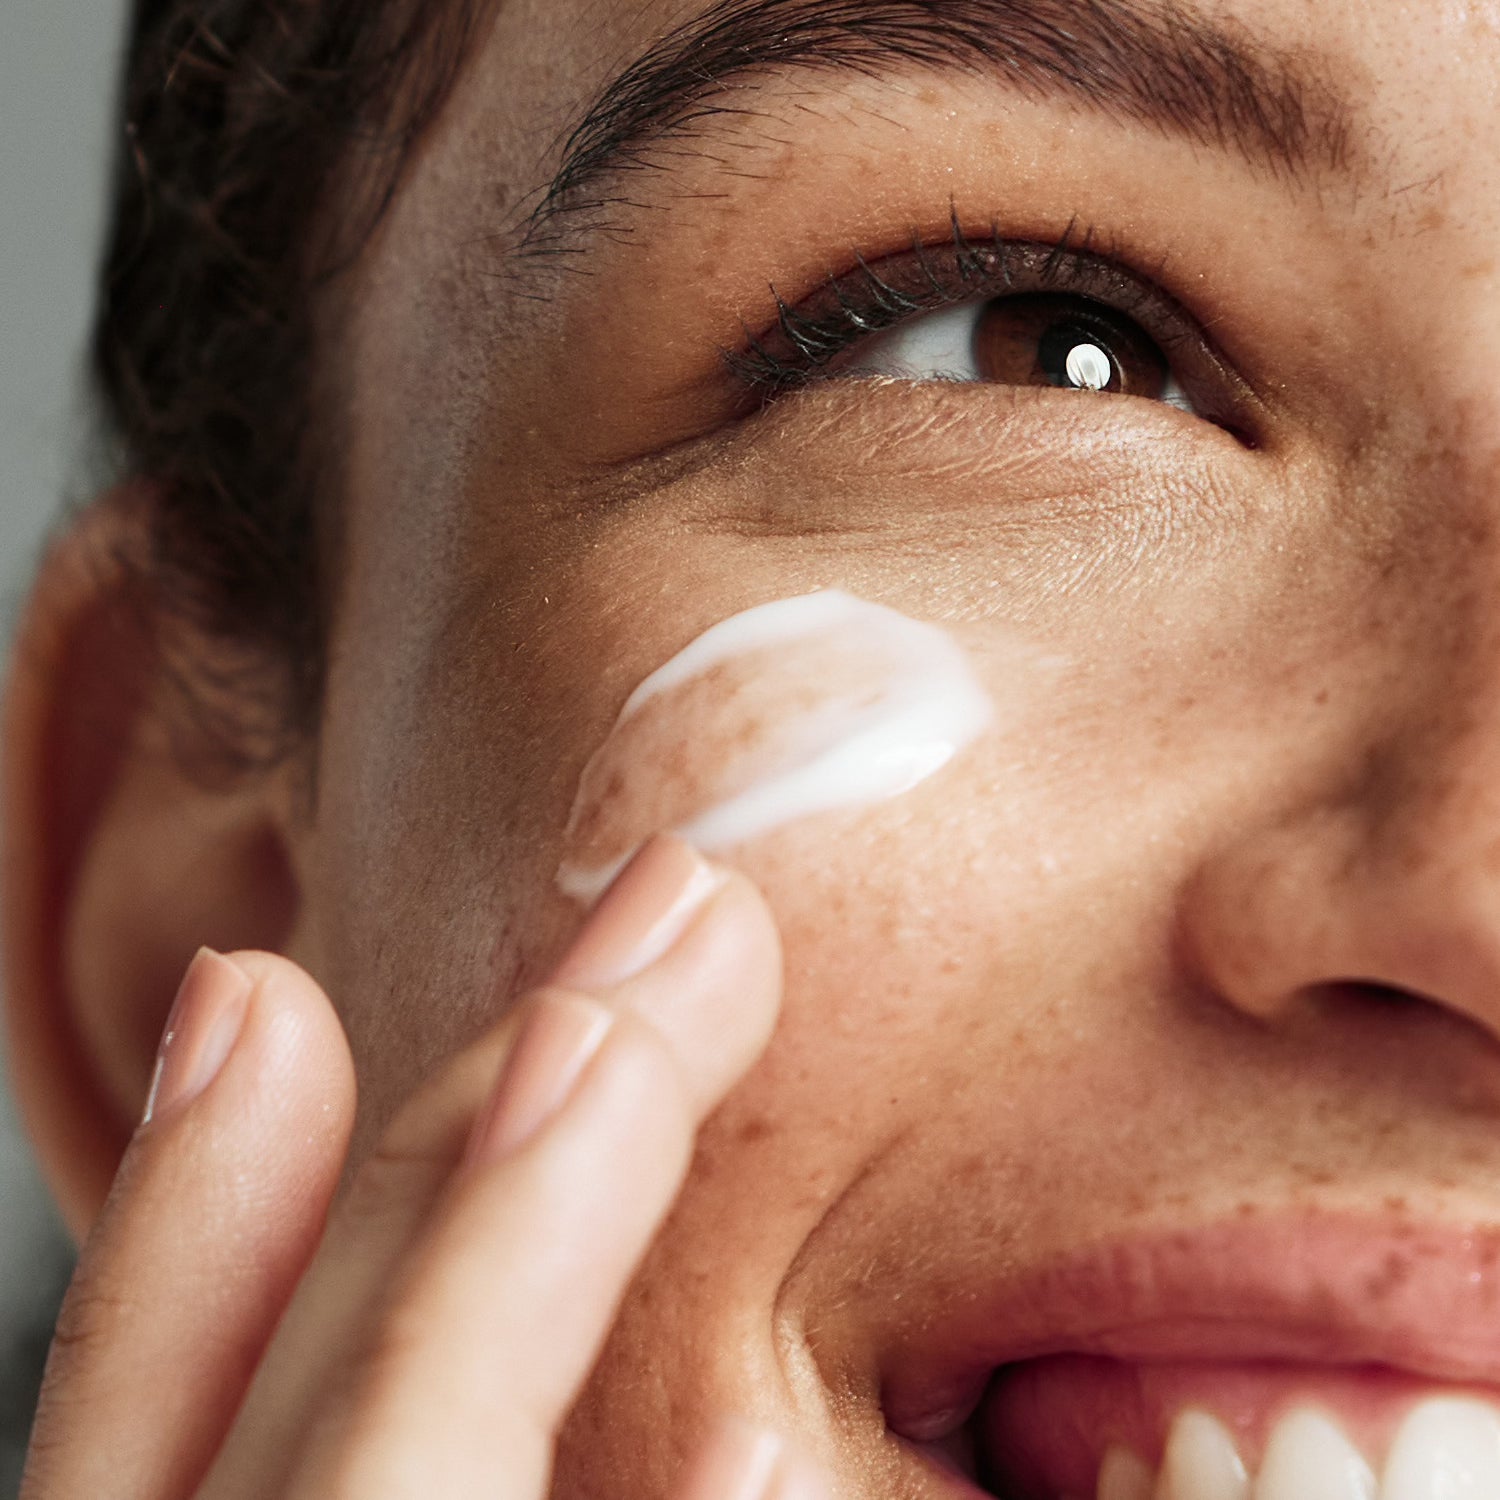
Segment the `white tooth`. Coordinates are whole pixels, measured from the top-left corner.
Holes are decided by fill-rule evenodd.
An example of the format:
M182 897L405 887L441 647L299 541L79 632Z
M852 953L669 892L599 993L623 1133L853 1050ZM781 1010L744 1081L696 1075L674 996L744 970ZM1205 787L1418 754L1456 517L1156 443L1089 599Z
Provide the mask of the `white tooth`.
M1380 1492L1381 1500L1493 1500L1500 1495L1500 1416L1479 1401L1439 1397L1419 1404L1404 1420L1388 1456Z
M1129 1449L1113 1445L1105 1454L1098 1477L1096 1500L1151 1500L1153 1484L1152 1470Z
M1155 1495L1157 1500L1247 1500L1249 1486L1245 1467L1239 1456L1233 1439L1224 1425L1206 1412L1187 1410L1177 1416L1170 1432Z
M1313 1410L1296 1411L1278 1422L1267 1446L1253 1492L1256 1500L1374 1500L1376 1489L1374 1476L1363 1457L1335 1423Z

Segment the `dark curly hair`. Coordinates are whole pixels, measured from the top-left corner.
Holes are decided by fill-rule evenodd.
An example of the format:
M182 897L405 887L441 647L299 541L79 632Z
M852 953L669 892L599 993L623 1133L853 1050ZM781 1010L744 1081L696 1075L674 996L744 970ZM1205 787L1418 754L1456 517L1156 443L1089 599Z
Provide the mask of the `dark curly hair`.
M322 689L325 585L338 519L336 402L321 386L313 336L335 298L337 282L390 201L413 143L435 116L456 78L479 18L482 0L136 0L127 45L119 151L91 356L113 465L145 500L144 543L126 563L152 605L216 645L241 710L225 744L258 760L304 738L315 724Z

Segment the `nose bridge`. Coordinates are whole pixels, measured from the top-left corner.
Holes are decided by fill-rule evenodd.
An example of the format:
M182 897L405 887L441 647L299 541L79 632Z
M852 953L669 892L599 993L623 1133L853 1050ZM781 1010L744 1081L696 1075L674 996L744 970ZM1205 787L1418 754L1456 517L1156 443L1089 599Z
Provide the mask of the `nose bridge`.
M1374 585L1385 598L1378 611L1382 670L1373 688L1367 727L1350 766L1344 801L1349 879L1380 882L1410 910L1425 908L1492 922L1500 940L1500 392L1454 401L1445 421L1434 425L1408 485L1411 523L1390 540L1392 551Z
M1467 1016L1500 1038L1500 382L1494 378L1500 321L1500 154L1475 149L1475 141L1500 138L1492 79L1462 65L1450 88L1432 91L1449 127L1400 146L1402 173L1414 188L1358 209L1381 269L1350 292L1363 315L1339 376L1353 430L1342 464L1337 536L1308 577L1330 580L1323 600L1287 593L1283 608L1286 679L1296 687L1317 678L1325 717L1256 731L1269 770L1257 801L1249 792L1224 815L1180 892L1183 950L1214 991L1240 1009L1270 1019L1310 991L1351 982L1375 983L1426 997ZM1435 42L1404 65L1440 79L1455 54Z
M1346 901L1359 915L1355 929L1368 921L1394 941L1400 930L1402 947L1443 945L1456 955L1459 948L1484 949L1500 987L1500 692L1453 682L1460 675L1437 672L1393 722L1389 739L1372 747L1354 782L1350 799L1332 820L1339 828L1327 873L1330 897ZM1420 974L1391 972L1394 961L1388 954L1378 964L1388 972L1363 976L1415 990L1427 987Z
M1376 692L1367 741L1351 771L1350 797L1366 860L1395 871L1463 865L1476 876L1500 873L1493 854L1500 845L1500 561L1489 544L1471 551L1464 571L1416 581L1422 604L1401 632L1411 638L1392 648L1388 672Z
M1365 559L1368 607L1359 623L1363 668L1329 667L1357 680L1330 688L1348 706L1347 731L1318 751L1318 764L1280 808L1261 807L1194 875L1184 906L1191 946L1213 985L1232 1004L1262 1018L1273 1018L1307 992L1346 983L1376 984L1431 999L1470 1017L1500 1038L1500 444L1472 442L1475 407L1452 413L1445 441L1423 456L1421 484L1402 487L1412 500L1405 523L1386 535ZM1499 397L1493 430L1500 436Z

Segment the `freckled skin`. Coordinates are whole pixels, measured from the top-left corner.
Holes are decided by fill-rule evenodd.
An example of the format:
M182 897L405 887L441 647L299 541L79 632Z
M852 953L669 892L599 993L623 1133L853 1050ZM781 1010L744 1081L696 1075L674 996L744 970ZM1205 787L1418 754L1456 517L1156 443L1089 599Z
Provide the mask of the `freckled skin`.
M784 768L797 752L806 719L832 696L842 698L836 677L825 677L804 656L805 642L795 647L754 653L747 660L719 664L646 704L636 716L614 728L581 779L577 806L569 827L569 860L591 867L620 858L657 828L678 826L699 811Z
M561 1500L658 1493L715 1409L741 1409L799 1433L853 1495L909 1500L930 1487L885 1431L877 1373L883 1345L964 1314L979 1286L1113 1236L1343 1209L1388 1223L1500 1225L1500 392L1493 379L1500 289L1481 249L1500 236L1500 47L1489 2L1436 13L1386 0L1203 0L1207 12L1332 62L1356 107L1367 180L1289 184L1077 113L995 100L979 79L756 94L782 145L707 167L531 301L483 259L557 133L608 72L686 7L519 0L506 6L351 288L348 543L321 740L319 816L299 861L307 918L293 949L345 1002L361 1085L360 1151L432 1062L475 1033L560 953L579 917L554 886L578 778L635 684L715 621L770 599L833 586L951 628L995 697L1014 689L1016 636L1056 663L1030 680L1027 711L877 818L842 815L780 830L737 857L768 894L785 936L788 1006L772 1050L703 1134L689 1185L626 1303L593 1383L562 1434ZM1265 395L1261 445L1104 396L824 386L704 434L720 354L786 275L814 283L849 252L909 247L914 223L941 240L952 204L1060 235L1072 215L1133 237ZM642 718L576 830L585 848L616 849L775 754L799 686L745 662ZM520 183L514 202L475 186ZM1401 1296L1395 1270L1371 1294Z
M684 682L655 693L615 724L582 773L565 834L565 867L587 870L613 867L656 830L680 827L747 790L792 771L840 743L868 710L912 671L909 656L868 626L840 624L768 647L755 647L713 664Z

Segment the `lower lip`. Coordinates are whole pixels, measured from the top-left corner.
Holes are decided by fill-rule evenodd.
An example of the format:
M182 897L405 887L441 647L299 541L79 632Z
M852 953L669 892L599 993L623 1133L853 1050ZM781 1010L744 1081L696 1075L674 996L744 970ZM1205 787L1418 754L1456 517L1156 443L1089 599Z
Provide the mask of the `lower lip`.
M1091 1356L1064 1355L1031 1360L1001 1371L974 1420L980 1451L995 1456L996 1473L979 1477L998 1494L1021 1497L1093 1494L1100 1465L1110 1446L1124 1445L1152 1466L1159 1466L1172 1420L1187 1407L1216 1416L1232 1433L1242 1458L1255 1470L1276 1421L1295 1409L1312 1407L1334 1418L1377 1469L1402 1419L1416 1402L1440 1392L1431 1381L1378 1366L1329 1367L1280 1363L1134 1362ZM1443 1385L1440 1393L1493 1399L1493 1391Z

